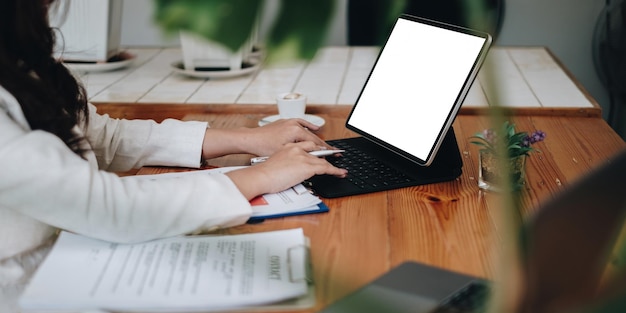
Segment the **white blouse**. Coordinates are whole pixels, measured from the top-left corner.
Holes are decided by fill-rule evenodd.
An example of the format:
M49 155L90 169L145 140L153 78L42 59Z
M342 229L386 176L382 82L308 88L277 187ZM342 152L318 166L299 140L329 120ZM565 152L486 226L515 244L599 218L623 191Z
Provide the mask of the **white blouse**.
M244 223L251 214L250 204L226 175L193 175L183 179L177 178L156 181L136 180L131 177L122 178L108 171L124 171L146 165L196 167L200 165L202 143L207 124L203 122L183 122L175 120L166 120L161 123L144 120L120 120L97 114L94 106L90 105L90 118L87 129L75 128L87 136L91 150L84 159L74 153L55 135L39 130L31 130L16 99L0 85L0 312L16 312L15 301L31 274L44 256L58 229L62 229L105 240L119 242L134 242L234 226Z

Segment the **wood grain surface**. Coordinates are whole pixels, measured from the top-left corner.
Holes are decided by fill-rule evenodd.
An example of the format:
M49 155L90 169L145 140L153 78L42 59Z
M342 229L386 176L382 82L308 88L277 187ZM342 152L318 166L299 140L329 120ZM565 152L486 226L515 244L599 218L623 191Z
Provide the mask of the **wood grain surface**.
M482 192L477 186L478 148L469 143L469 136L491 125L489 117L482 115L459 115L453 124L463 161L463 173L458 179L448 182L355 196L323 200L331 208L328 213L271 219L259 224L245 225L217 231L226 234L248 233L301 227L310 239L318 305L309 312L314 312L372 280L391 268L407 260L414 260L460 272L493 279L497 271L496 257L509 242L505 239L506 229L501 216L507 211L498 194ZM535 146L542 151L532 155L527 161L527 181L522 194L522 217L532 214L543 201L553 196L586 173L604 162L621 150L626 148L626 144L602 119L594 117L581 117L520 115L510 117L520 131L542 130L548 134L546 140ZM274 112L225 113L211 112L184 115L184 119L208 121L212 127L224 128L237 127L256 127L260 119ZM348 110L313 111L327 121L318 134L322 139L332 139L356 135L343 127ZM236 155L212 160L206 166L223 166L247 164L250 155ZM138 174L153 174L187 169L159 167L147 167L139 170Z

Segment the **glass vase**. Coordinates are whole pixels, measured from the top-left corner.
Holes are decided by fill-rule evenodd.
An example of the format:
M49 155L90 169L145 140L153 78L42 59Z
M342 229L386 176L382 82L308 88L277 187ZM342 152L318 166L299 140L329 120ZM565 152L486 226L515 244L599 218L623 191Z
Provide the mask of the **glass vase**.
M500 184L510 182L512 190L520 190L525 182L525 173L526 155L522 155L515 157L507 158L506 163L501 164L501 162L496 155L488 151L480 151L479 156L479 164L478 185L480 189L488 191L500 191L504 189ZM511 172L507 177L506 173L507 169L500 168L502 164L506 165Z

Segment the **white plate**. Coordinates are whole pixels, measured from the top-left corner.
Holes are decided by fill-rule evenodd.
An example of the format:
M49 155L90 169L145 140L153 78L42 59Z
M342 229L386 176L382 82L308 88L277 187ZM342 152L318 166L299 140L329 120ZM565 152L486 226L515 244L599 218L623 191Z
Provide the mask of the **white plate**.
M314 115L306 114L304 118L307 121L320 127L324 125L325 124L325 120L321 117ZM281 119L279 115L271 115L273 116L268 116L261 119L258 123L259 126L263 126Z
M243 63L241 69L235 70L214 70L210 69L204 70L189 70L185 69L182 61L175 62L171 64L171 67L174 72L187 76L197 78L228 78L240 76L252 73L260 67L260 62L257 60L252 59L252 60Z
M134 62L136 58L136 55L126 52L122 52L117 55L111 58L114 61L106 62L97 62L93 63L81 62L63 62L66 66L75 71L86 72L100 72L111 71L123 68L128 66Z

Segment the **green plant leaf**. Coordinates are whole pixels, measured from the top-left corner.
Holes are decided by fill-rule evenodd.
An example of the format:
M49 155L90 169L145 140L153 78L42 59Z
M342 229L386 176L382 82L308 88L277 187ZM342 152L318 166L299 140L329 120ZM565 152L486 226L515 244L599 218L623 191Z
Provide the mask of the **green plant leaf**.
M284 59L312 59L320 46L324 43L327 35L329 25L335 11L336 4L334 0L299 1L287 0L280 0L281 7L277 17L270 31L267 44L269 62Z
M256 22L264 0L155 0L155 10L154 19L157 24L168 33L177 33L182 30L194 33L208 39L222 44L232 51L237 51L250 37L252 29Z
M490 147L492 146L487 143L480 141L470 141L470 143L480 146L488 148L492 148Z
M506 133L508 137L510 137L514 136L515 132L515 124L510 124L507 122L505 123L506 127L506 130L505 135Z

